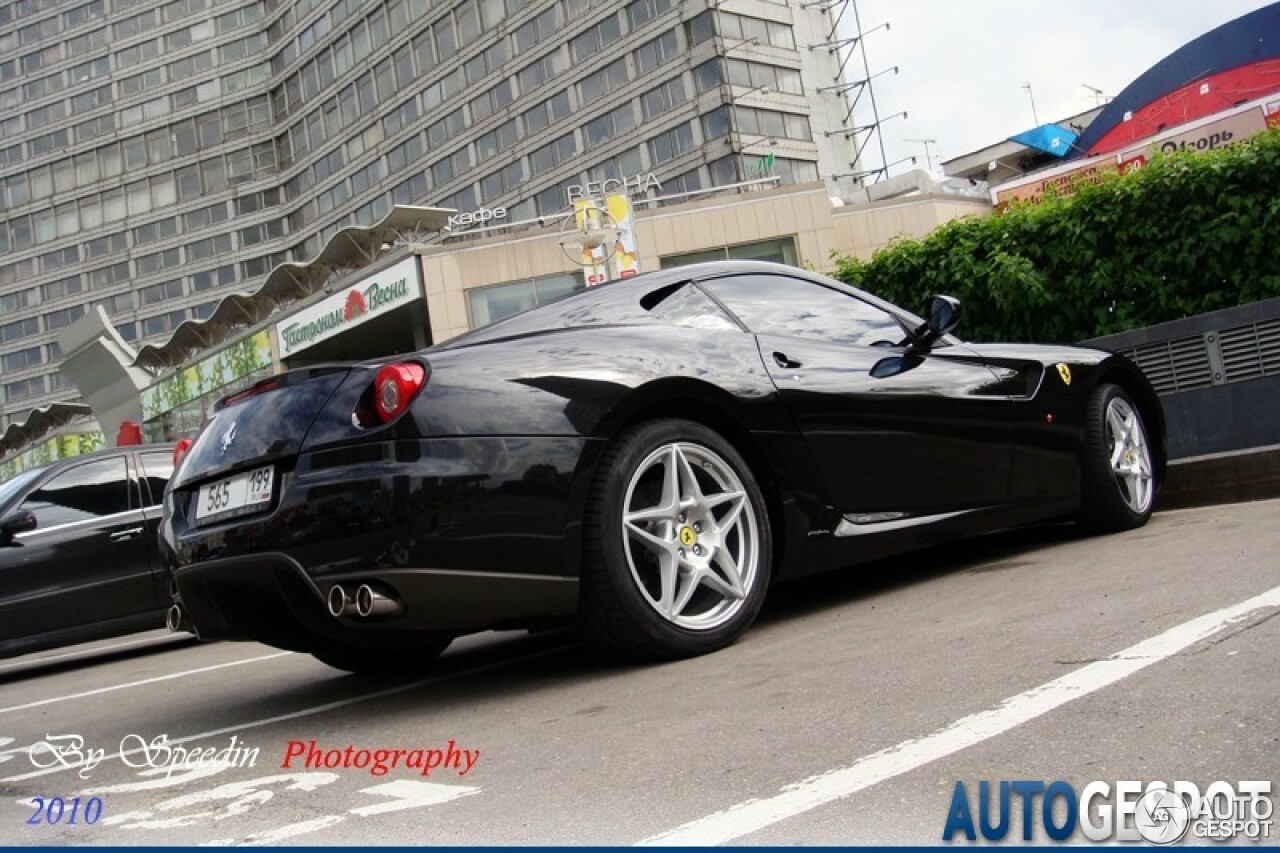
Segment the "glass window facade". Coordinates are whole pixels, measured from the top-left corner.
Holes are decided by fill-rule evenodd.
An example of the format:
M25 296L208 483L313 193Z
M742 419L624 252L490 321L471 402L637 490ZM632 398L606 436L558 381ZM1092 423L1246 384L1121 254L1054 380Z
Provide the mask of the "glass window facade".
M0 273L0 357L51 343L68 320L66 304L78 286L102 301L126 339L160 343L184 320L205 317L223 294L252 290L276 262L309 259L338 229L384 215L393 203L494 205L546 215L564 210L566 185L651 172L681 190L722 183L715 167L725 153L723 122L703 115L724 115L733 98L724 81L803 95L799 69L812 52L796 44L790 24L711 10L683 23L675 0L303 0L184 0L152 5L121 0L89 0L0 19L0 251L9 270L29 264L20 276ZM22 407L75 397L75 389L55 380L55 358L20 370ZM756 98L750 118L763 134L808 143L817 131L797 109L764 109ZM755 38L794 60L774 65L717 53L736 38ZM815 160L795 160L776 169L784 179L817 176ZM19 410L0 398L0 429Z
M551 301L572 292L585 288L585 282L581 273L564 273L472 289L467 292L471 327L476 328Z

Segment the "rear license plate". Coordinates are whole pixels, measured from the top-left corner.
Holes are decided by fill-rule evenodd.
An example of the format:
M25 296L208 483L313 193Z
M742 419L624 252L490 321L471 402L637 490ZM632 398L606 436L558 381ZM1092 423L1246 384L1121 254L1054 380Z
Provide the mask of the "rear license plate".
M200 523L256 512L267 508L272 496L274 470L271 465L236 475L200 487L196 509L196 521Z

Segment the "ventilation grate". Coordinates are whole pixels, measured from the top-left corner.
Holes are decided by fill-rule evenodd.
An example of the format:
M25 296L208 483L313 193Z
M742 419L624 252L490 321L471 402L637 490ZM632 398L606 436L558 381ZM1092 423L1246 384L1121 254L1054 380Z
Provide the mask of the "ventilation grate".
M1208 354L1203 337L1197 335L1189 337L1147 345L1130 351L1129 356L1148 378L1158 394L1168 394L1212 386L1212 374Z
M1227 382L1238 382L1270 375L1280 374L1280 318L1270 320L1226 330L1220 332L1220 345Z

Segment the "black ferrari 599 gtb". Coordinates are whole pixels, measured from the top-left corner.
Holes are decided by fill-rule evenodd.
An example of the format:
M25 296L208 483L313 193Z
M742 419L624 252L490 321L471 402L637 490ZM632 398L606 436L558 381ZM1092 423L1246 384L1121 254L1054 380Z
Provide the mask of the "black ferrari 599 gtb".
M167 493L161 535L177 591L169 622L207 639L247 638L312 655L350 671L397 671L430 663L457 634L571 621L592 644L617 655L664 660L712 651L734 642L754 620L771 583L956 538L1070 516L1093 531L1116 531L1145 524L1166 462L1160 404L1148 382L1127 359L1101 351L1063 346L965 343L951 335L961 307L947 296L933 299L924 320L854 288L804 270L757 262L718 262L665 270L582 291L404 358L287 371L221 402L182 462Z

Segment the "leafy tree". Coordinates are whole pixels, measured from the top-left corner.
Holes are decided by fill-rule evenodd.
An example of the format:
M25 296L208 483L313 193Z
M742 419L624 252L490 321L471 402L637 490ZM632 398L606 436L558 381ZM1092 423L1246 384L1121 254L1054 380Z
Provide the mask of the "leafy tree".
M1224 149L1157 156L1136 172L1081 187L1072 196L1014 205L1000 215L953 219L920 240L898 239L866 261L850 256L835 256L836 277L907 307L922 309L931 295L944 292L960 299L966 308L961 333L970 340L1078 341L1280 295L1280 129L1273 129Z

